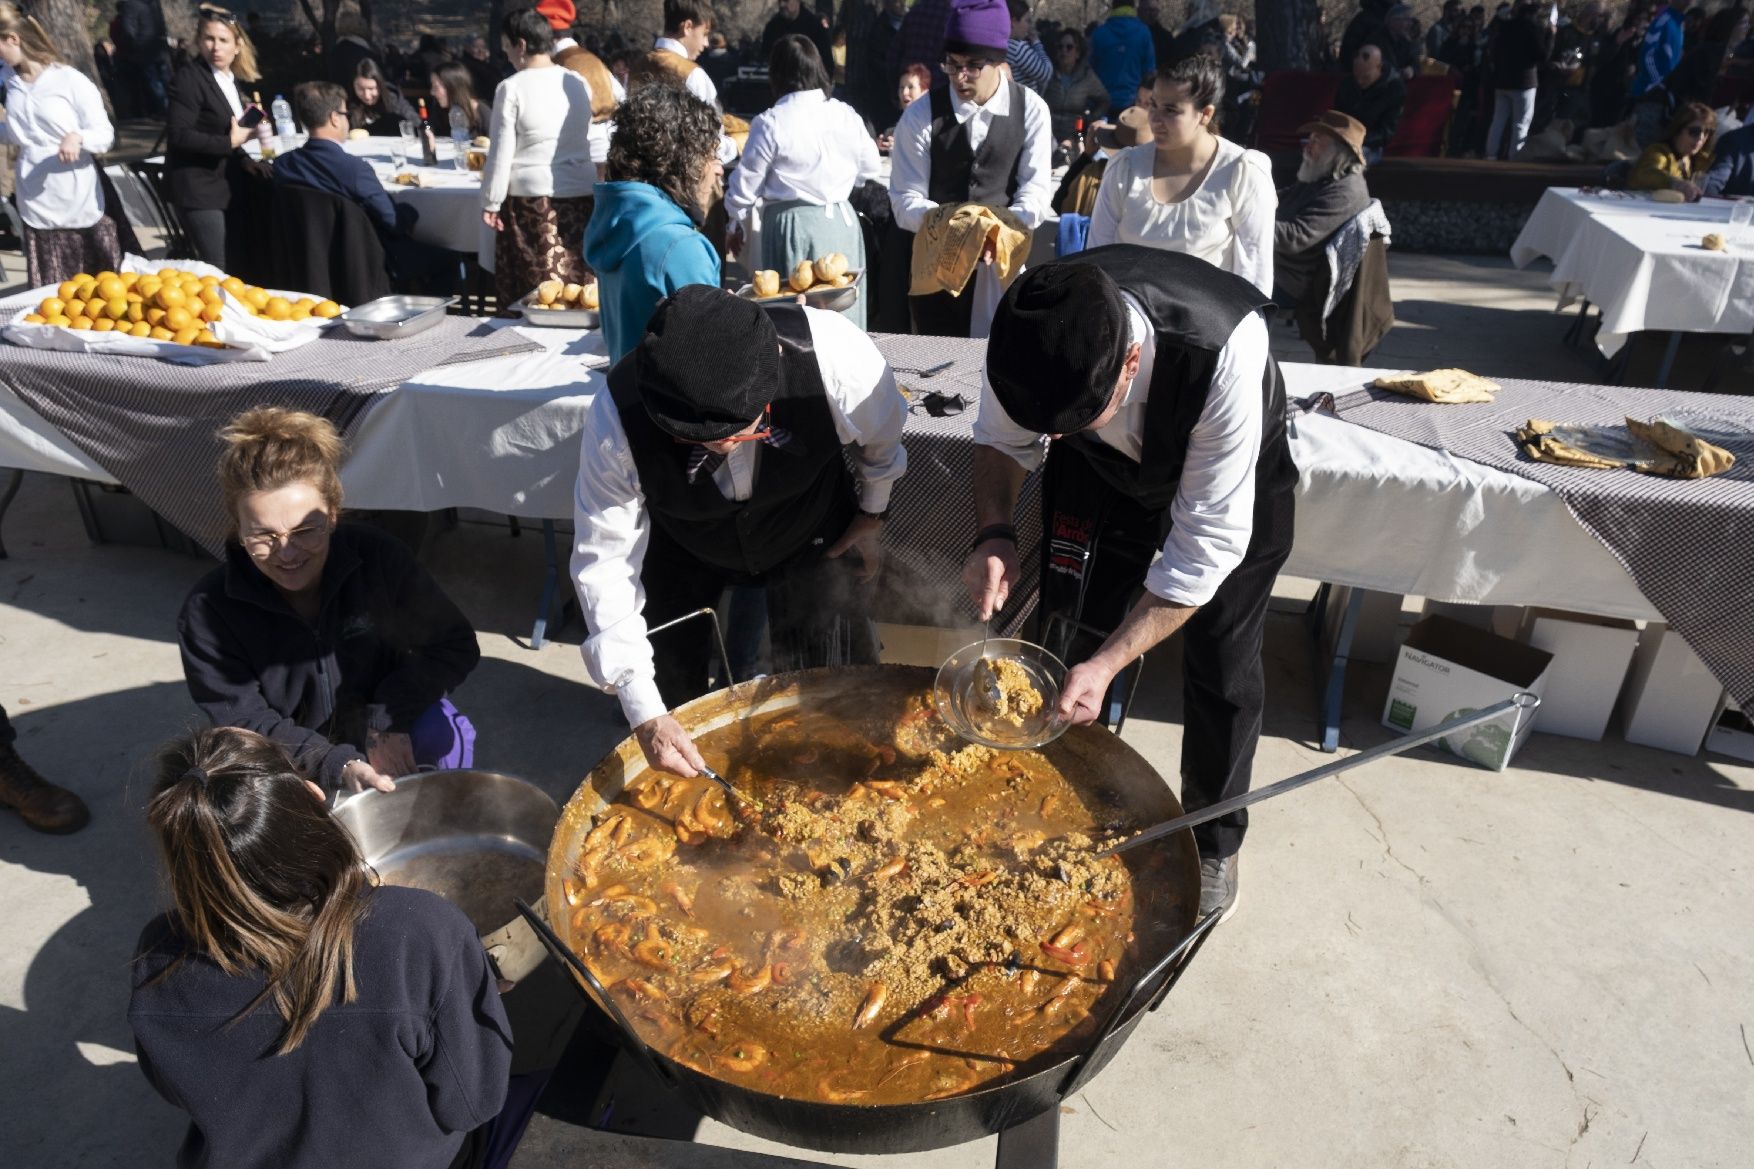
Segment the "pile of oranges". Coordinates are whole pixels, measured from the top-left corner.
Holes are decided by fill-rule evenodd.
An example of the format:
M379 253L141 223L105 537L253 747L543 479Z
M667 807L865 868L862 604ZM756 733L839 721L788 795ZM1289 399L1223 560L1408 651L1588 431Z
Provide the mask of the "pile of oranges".
M24 323L120 334L187 345L221 347L210 326L222 318L228 291L253 316L278 321L303 321L315 317L329 320L342 312L336 302L305 297L293 302L231 276L225 278L166 267L154 273L118 273L106 271L93 276L82 273L64 282L31 313L22 318Z

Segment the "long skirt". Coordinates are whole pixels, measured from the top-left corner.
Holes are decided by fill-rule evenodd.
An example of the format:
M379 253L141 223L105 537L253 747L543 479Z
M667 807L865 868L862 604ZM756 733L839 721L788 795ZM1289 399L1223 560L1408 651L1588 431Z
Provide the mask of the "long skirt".
M833 252L840 252L847 257L849 270L863 270L866 266L864 239L856 214L849 203L843 202L825 206L798 200L787 200L766 204L762 210L761 245L761 267L779 272L783 289L786 285L786 278L799 261L819 259ZM860 278L858 300L843 314L862 330L866 327L868 298L873 290L869 279Z
M569 283L581 283L589 272L582 255L583 236L594 205L593 197L507 196L499 211L502 226L495 243L495 286L501 314L545 280L554 279Z
M123 256L115 223L106 213L92 226L76 229L38 229L25 225L23 238L29 285L34 288L61 283L80 273L91 274L119 269Z

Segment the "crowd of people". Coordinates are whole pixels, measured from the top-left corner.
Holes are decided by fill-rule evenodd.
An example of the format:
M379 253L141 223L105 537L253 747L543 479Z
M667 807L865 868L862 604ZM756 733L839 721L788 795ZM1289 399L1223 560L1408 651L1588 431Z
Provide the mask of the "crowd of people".
M1447 7L1428 31L1402 6L1371 1L1340 37L1338 109L1310 111L1294 182L1276 189L1271 163L1235 130L1260 79L1248 24L1198 0L1172 29L1149 1L1119 4L1088 30L1038 22L1027 0L896 0L831 12L779 0L758 48L768 100L749 122L723 106L737 63L706 0L664 0L662 29L648 46L578 28L572 0L516 6L456 55L431 36L408 54L385 52L351 11L316 71L289 87L303 142L294 148L261 105L255 36L229 11L201 8L189 48L171 55L155 3L123 0L114 32L128 101L165 112L167 198L200 258L229 269L242 262L253 184L314 189L359 207L383 242L390 275L408 285L451 280L460 258L413 238L418 219L346 145L359 136L449 134L484 147L480 199L502 311L546 283L595 284L611 367L585 409L571 563L590 682L614 696L652 767L687 777L704 764L671 710L708 686L706 640L648 631L738 591L759 595L774 661L790 666L875 661L862 591L877 574L909 407L868 330L987 339L963 584L984 621L1019 581L1016 507L1025 475L1044 466L1042 607L1106 632L1070 654L1061 713L1091 722L1123 668L1173 633L1184 638L1183 802L1193 810L1247 790L1264 700L1260 641L1270 586L1291 545L1293 468L1266 311L1333 293L1325 247L1371 206L1364 176L1392 138L1407 80L1435 67L1474 77L1473 133L1490 155L1513 155L1543 116L1594 126L1660 109L1628 184L1699 195L1754 183L1754 130L1718 136L1710 94L1735 78L1747 21L1736 8L1690 24L1684 1L1608 23L1593 2L1555 22L1552 9ZM534 1099L507 1098L509 1038L492 975L465 919L430 896L366 885L356 852L311 795L387 788L421 766L469 766L475 730L449 699L480 657L470 622L404 547L342 514L341 440L327 420L269 406L248 411L225 428L216 488L233 526L224 562L194 587L176 624L189 692L214 726L167 749L150 804L174 907L142 936L132 1012L143 1072L192 1119L183 1165L498 1165ZM115 134L99 90L11 0L0 0L6 142L18 148L16 198L33 285L120 267L125 222L95 163ZM78 831L89 811L19 758L0 710L0 800L42 831ZM728 292L727 270L808 275L833 255L860 281L846 313ZM1234 908L1243 813L1199 828L1203 913ZM1032 235L1059 213L1058 261L1028 265Z

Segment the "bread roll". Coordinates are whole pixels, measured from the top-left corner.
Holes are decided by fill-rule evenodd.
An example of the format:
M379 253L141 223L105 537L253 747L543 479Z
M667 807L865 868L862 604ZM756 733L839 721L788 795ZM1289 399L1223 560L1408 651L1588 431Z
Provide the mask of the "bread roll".
M1681 192L1670 189L1661 189L1650 192L1652 201L1660 203L1683 203L1687 200Z
M600 292L599 285L593 281L583 286L580 302L585 309L596 310L600 308Z
M1726 250L1726 242L1724 236L1718 233L1708 233L1702 238L1701 245L1705 250L1718 251Z
M560 298L565 289L565 285L561 281L555 280L545 280L538 285L536 292L538 302L545 307L551 305Z
M565 283L560 299L571 306L579 303L583 294L583 286L577 283Z
M365 128L357 128L349 130L349 140L358 141L369 137L369 131Z
M780 290L780 276L776 270L757 270L752 275L752 284L755 295L759 298L765 298L777 296Z
M828 283L845 274L848 269L848 259L843 253L834 252L814 260L813 270L817 282Z
M795 267L789 278L789 285L794 292L802 293L807 291L816 283L814 269L811 261L800 261Z

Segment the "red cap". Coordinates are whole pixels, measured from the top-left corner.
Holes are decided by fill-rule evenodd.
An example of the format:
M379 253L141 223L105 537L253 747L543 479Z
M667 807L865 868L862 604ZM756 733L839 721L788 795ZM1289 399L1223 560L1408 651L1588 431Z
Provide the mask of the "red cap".
M535 8L536 12L546 18L553 30L564 31L571 28L576 17L576 9L572 0L539 0Z

